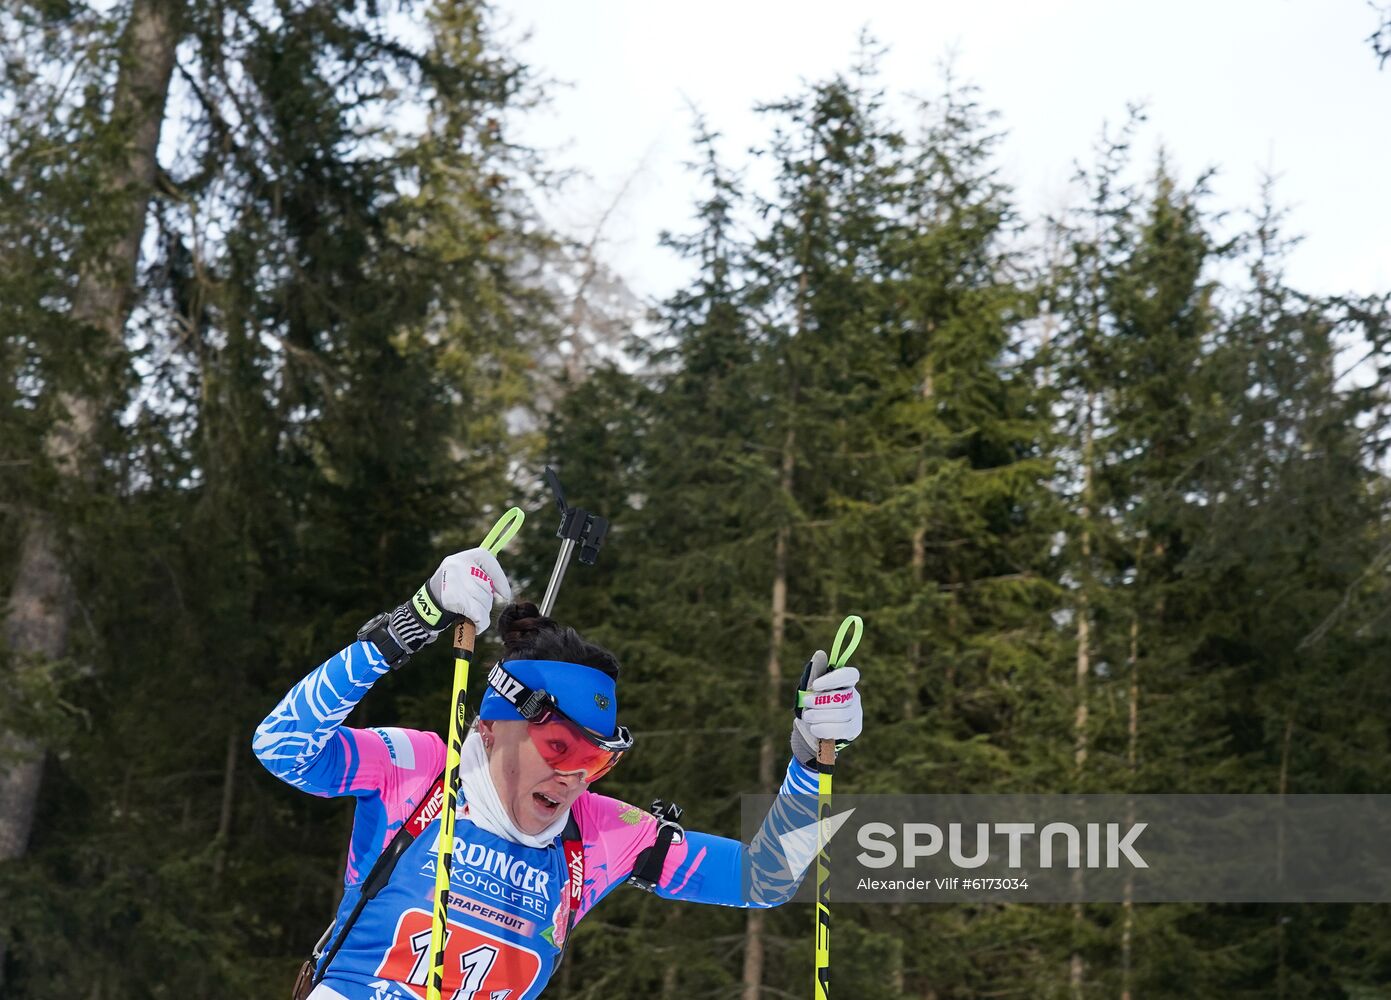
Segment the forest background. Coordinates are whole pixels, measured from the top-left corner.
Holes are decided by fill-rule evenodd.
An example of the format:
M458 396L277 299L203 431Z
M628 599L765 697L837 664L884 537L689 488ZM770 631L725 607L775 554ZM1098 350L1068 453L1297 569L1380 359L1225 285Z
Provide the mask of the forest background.
M1391 493L1386 475L1391 299L1383 289L1307 295L1285 281L1289 234L1273 187L1257 206L1215 205L1208 178L1131 157L1139 109L1079 154L1076 203L1055 218L1024 219L992 162L1001 129L982 94L949 78L908 123L887 112L870 37L844 72L766 105L773 188L750 191L716 153L719 122L695 120L703 192L692 231L669 236L695 277L645 316L593 247L552 233L535 198L565 181L511 134L543 95L535 74L498 43L486 5L138 0L95 8L59 0L6 6L0 153L0 574L6 596L0 712L0 987L9 998L280 995L336 903L351 807L297 794L254 766L250 731L293 681L343 645L370 614L404 600L446 552L474 544L512 502L533 513L507 569L519 590L536 597L555 551L540 468L554 463L574 500L614 521L600 565L570 573L558 612L624 659L624 716L642 742L603 790L636 802L675 798L699 829L734 834L740 793L772 788L785 756L789 704L801 663L851 610L865 616L866 735L849 751L837 785L856 792L1383 792L1391 769ZM1391 909L1370 905L1242 906L837 906L836 991L859 997L1391 997ZM799 996L810 979L809 911L679 906L624 889L579 928L554 992L567 996ZM435 728L447 702L448 651L434 648L379 683L350 721Z

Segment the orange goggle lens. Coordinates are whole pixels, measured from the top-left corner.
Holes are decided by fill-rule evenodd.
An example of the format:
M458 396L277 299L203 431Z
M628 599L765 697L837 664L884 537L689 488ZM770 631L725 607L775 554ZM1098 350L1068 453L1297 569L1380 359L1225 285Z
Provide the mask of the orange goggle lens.
M610 771L623 755L624 750L611 750L595 745L576 723L549 712L543 719L530 722L528 728L531 740L546 763L556 771L567 772L583 771L587 782L594 782Z

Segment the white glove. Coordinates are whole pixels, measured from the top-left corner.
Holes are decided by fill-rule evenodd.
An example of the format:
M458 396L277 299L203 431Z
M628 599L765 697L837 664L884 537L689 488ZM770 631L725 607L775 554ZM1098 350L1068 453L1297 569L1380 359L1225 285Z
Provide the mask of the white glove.
M856 668L849 666L829 670L827 653L819 649L806 664L799 684L798 703L791 740L792 752L799 761L813 767L817 756L819 740L835 740L837 753L860 735L863 727L863 711L860 696L856 688L860 675Z
M484 548L474 548L453 554L445 558L430 579L428 586L430 595L442 610L463 617L474 623L477 633L482 634L490 626L495 595L509 602L512 596L510 584L495 556Z
M390 640L407 653L417 652L460 618L466 618L474 623L477 634L481 634L490 626L494 595L510 601L512 594L510 585L495 556L485 549L475 548L453 554L445 558L432 576L410 599L391 613L389 623ZM391 658L394 654L384 649L389 661L398 666L405 660ZM384 638L378 642L379 647L391 644Z

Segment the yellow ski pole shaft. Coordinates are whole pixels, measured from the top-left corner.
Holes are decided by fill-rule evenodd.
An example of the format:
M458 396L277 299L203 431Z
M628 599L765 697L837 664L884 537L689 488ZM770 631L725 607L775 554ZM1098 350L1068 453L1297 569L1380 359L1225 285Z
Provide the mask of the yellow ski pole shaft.
M463 736L466 731L466 701L468 672L473 656L476 633L475 623L464 618L456 624L454 632L454 673L450 716L448 726L447 759L436 863L435 902L431 935L431 963L427 989L427 1000L441 1000L450 889L450 882ZM524 511L514 506L498 520L485 539L482 547L497 556L524 521Z
M815 975L814 994L815 1000L829 1000L830 955L829 862L822 833L830 808L833 772L836 753L833 740L820 740L817 759L819 765L817 814L818 822L818 847L816 873L816 896Z
M829 818L836 750L835 741L822 739L818 742L818 774L816 901L814 1000L829 1000L830 954L830 866L824 835L826 822ZM863 634L863 621L859 616L851 615L844 619L838 631L829 660L830 670L844 666L857 647Z

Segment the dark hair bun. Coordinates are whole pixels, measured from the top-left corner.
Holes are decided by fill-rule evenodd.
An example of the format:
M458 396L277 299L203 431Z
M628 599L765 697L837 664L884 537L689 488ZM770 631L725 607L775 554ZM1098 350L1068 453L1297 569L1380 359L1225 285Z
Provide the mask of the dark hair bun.
M499 633L506 650L506 658L527 658L536 643L538 634L545 631L557 631L562 627L551 618L542 615L536 605L530 602L515 602L507 605L500 614L498 623Z
M505 648L501 660L531 659L564 661L595 668L616 679L619 672L619 661L610 651L583 638L575 630L541 614L537 606L530 602L514 602L506 606L498 617L498 633Z

